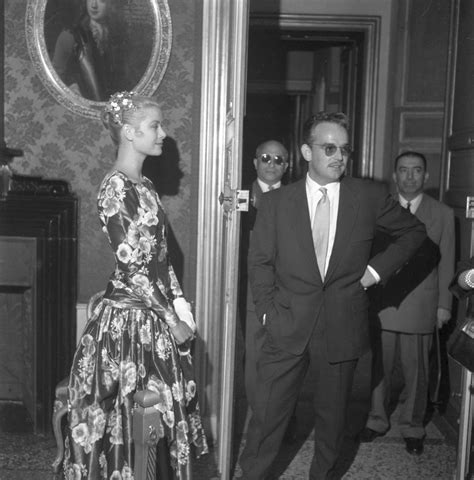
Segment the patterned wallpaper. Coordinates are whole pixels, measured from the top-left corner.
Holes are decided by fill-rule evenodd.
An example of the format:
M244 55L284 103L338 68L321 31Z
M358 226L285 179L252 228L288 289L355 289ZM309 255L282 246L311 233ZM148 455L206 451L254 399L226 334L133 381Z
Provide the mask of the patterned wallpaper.
M96 195L101 180L113 163L114 151L108 134L99 120L85 118L68 110L57 102L44 87L36 73L28 53L25 37L25 24L26 0L6 0L5 7L5 139L9 147L23 149L24 156L13 161L12 168L16 173L40 175L46 178L66 179L79 199L79 293L78 302L85 302L95 292L104 288L109 274L113 267L113 259L104 235L100 230L96 209ZM197 175L197 165L191 163L192 157L197 158L199 145L193 141L193 115L195 60L197 54L195 34L196 9L194 0L169 0L173 30L173 41L170 61L166 72L156 93L162 105L168 139L162 156L154 159L154 164L145 164L145 173L150 176L157 186L168 214L172 232L170 248L178 275L183 274L185 288L194 267L186 260L192 258L191 249L193 244L190 235L193 212L191 201L192 175Z

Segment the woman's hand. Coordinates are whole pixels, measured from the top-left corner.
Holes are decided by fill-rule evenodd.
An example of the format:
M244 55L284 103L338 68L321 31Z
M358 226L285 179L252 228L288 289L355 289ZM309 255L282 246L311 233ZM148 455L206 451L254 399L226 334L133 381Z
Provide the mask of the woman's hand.
M196 332L196 326L191 309L191 305L182 297L179 297L173 300L173 305L176 313L179 319L187 324L194 333Z
M175 326L170 327L171 332L173 335L178 345L185 343L185 342L194 338L194 334L190 327L186 323L182 321L178 321Z

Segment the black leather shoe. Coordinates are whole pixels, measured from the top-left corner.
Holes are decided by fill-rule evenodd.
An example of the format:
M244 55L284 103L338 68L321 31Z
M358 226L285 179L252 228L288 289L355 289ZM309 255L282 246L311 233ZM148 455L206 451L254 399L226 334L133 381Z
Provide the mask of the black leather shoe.
M369 443L376 439L378 437L384 436L386 432L382 433L374 430L368 427L365 427L361 432L359 435L359 441L362 443Z
M414 455L421 455L423 452L423 438L417 438L408 437L404 438L406 445L406 451L411 454Z

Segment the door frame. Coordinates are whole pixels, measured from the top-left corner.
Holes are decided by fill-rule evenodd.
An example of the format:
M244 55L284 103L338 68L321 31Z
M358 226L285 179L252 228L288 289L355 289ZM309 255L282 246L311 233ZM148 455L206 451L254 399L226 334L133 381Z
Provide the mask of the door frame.
M198 390L203 408L203 418L217 450L218 469L222 480L229 479L232 450L233 401L235 346L237 318L238 250L239 246L240 216L236 209L225 210L222 204L224 185L233 192L241 186L242 138L246 77L246 51L248 16L248 0L204 0L203 5L201 94L200 141L199 161L196 290L196 314L200 340L196 354L198 379Z

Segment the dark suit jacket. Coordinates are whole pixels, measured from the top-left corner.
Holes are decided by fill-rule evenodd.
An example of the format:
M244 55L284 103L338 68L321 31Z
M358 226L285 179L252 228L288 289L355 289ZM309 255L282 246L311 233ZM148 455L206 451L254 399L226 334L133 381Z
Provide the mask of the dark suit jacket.
M245 222L243 227L246 231L250 232L253 228L255 223L258 206L260 202L260 199L263 194L263 192L257 180L252 183L249 194L250 195L249 208L248 212L245 215Z
M385 251L373 257L370 263L384 281L403 264L426 238L425 226L392 199L384 185L371 181L346 177L341 180L339 206L335 240L324 283L321 279L313 246L309 212L304 179L262 196L251 241L249 259L250 281L257 314L260 319L266 314L266 327L276 345L280 348L294 354L301 354L306 346L317 321L324 321L327 340L328 357L332 363L358 358L369 348L368 321L368 295L359 283L369 262L372 243L376 229L392 234L393 241Z
M385 285L376 285L368 290L369 297L371 304L372 310L377 314L384 309L391 307L398 308L405 298L417 287L418 287L437 266L441 257L438 244L437 246L428 236L411 258L387 281ZM391 236L377 233L374 242L374 254L383 251L391 241Z

